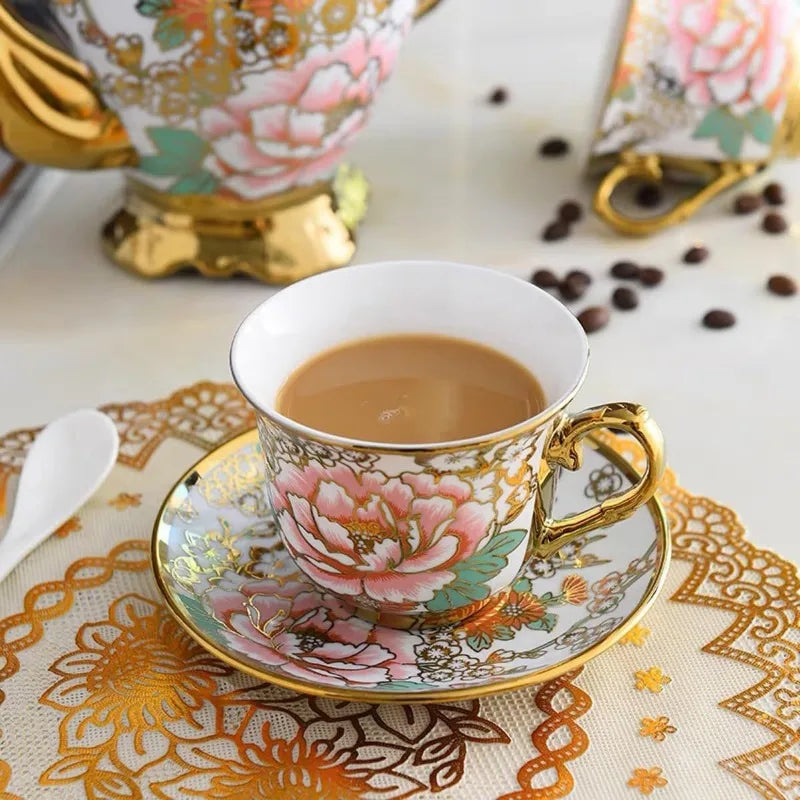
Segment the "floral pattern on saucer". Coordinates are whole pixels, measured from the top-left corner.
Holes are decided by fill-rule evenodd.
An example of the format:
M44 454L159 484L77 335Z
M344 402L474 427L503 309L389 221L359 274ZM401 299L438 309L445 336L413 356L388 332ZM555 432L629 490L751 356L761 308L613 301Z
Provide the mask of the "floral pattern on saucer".
M564 668L596 646L621 634L643 605L653 600L666 563L666 533L658 507L653 503L623 522L564 547L553 559L533 561L514 583L476 613L457 624L393 629L363 618L339 598L310 583L285 550L268 507L261 450L254 434L247 434L206 459L172 491L156 524L154 547L159 580L172 609L201 642L245 670L301 690L384 700L396 692L415 696L469 688L502 687L506 681ZM554 503L554 515L573 512L631 483L627 475L603 452L586 447L584 470L562 475Z

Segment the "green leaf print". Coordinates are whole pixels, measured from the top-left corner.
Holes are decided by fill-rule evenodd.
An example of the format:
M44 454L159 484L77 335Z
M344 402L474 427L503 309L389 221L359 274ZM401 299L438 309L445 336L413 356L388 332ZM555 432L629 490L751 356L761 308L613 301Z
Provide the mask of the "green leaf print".
M167 190L174 194L211 194L217 189L219 179L201 165L210 150L208 143L192 131L165 127L147 129L148 133L158 152L153 155L142 156L139 163L139 169L149 174L161 177L175 176L176 180Z
M137 11L143 15L157 20L154 31L153 36L163 52L180 46L186 42L188 35L185 25L185 20L183 16L175 13L173 0L140 0L136 7Z
M692 134L695 139L711 138L716 140L721 150L730 157L735 158L740 156L745 137L749 135L762 144L771 144L776 131L775 120L765 108L752 109L745 117L736 117L728 109L717 107L709 111Z
M753 138L762 143L770 145L775 135L776 129L774 117L765 109L760 107L749 111L745 118L747 126Z
M546 613L537 620L527 623L526 627L533 630L543 630L547 632L552 632L557 622L557 615L552 613Z
M481 632L475 635L467 637L466 641L470 648L476 651L487 649L492 645L493 639L487 632Z
M190 596L181 594L179 596L186 611L195 626L202 632L214 640L219 640L219 632L222 626L210 613L201 602L197 598Z
M486 584L508 565L507 556L520 545L527 533L524 529L516 529L495 534L484 548L451 569L455 574L454 580L436 592L431 600L426 603L426 609L435 612L448 611L488 597L489 590Z

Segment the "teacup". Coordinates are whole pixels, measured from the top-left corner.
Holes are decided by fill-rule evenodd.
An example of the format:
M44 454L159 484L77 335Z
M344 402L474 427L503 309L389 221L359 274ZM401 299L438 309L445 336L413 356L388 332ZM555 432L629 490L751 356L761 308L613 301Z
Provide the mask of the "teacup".
M325 591L332 592L383 623L398 626L454 622L472 614L509 585L532 557L546 557L576 538L629 516L652 496L664 467L662 434L643 406L613 402L574 414L564 413L585 378L589 353L586 335L572 314L547 293L522 280L495 270L441 262L390 262L329 272L301 281L266 300L247 317L236 332L231 349L231 369L237 385L255 409L267 470L268 494L285 545L305 575ZM355 339L402 333L440 334L483 343L517 360L537 377L546 397L546 409L513 427L468 439L439 443L391 444L350 439L311 429L281 414L275 406L279 391L291 372L320 352ZM557 466L577 469L581 464L581 438L600 427L631 433L645 449L648 467L636 486L558 521L550 518L548 502L539 487Z

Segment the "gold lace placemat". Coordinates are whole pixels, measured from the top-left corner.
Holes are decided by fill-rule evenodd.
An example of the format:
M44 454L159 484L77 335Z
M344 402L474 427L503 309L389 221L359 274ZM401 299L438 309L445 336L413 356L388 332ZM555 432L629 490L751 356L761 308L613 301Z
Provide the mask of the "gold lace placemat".
M122 442L118 465L98 495L0 584L0 800L183 798L242 800L289 798L340 799L422 797L531 800L566 797L599 800L650 795L655 798L800 798L800 649L798 576L794 565L749 543L733 511L683 490L669 472L660 489L673 531L673 561L665 590L649 614L619 643L585 667L546 684L486 699L425 705L385 706L312 698L260 683L213 659L182 631L162 605L149 569L149 537L154 516L171 483L201 454L254 424L241 396L229 385L200 383L155 403L131 403L104 408L118 424ZM13 502L18 470L35 432L27 429L0 438L0 520ZM639 458L632 445L615 442L630 460Z

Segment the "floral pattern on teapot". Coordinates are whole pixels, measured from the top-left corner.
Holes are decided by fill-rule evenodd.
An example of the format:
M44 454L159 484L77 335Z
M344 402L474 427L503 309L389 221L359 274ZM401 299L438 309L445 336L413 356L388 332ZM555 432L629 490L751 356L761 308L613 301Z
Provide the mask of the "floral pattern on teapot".
M80 57L90 65L105 101L119 114L141 159L135 177L155 189L173 194L217 195L237 200L257 200L292 189L329 181L353 138L363 127L378 87L390 76L414 11L413 0L118 0L51 0Z

